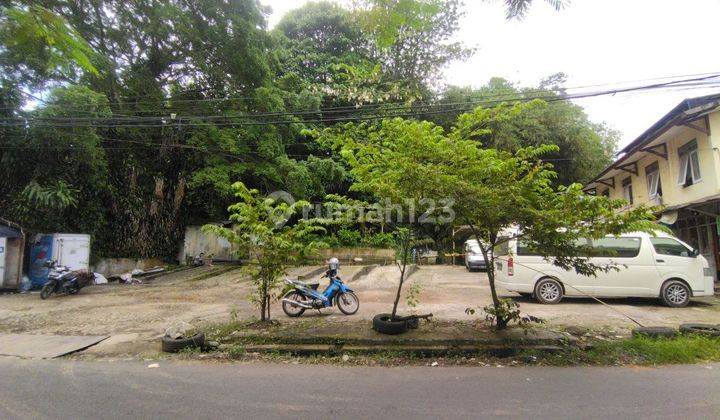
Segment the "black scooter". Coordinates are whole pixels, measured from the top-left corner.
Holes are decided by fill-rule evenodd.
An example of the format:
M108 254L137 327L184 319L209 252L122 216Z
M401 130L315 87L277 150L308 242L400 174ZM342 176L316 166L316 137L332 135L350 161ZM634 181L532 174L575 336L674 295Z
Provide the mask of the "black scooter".
M82 271L71 271L67 266L58 265L56 261L52 260L48 260L44 265L50 269L48 276L49 280L43 287L40 294L41 299L46 299L52 294L67 294L72 295L77 293L94 279L94 274Z

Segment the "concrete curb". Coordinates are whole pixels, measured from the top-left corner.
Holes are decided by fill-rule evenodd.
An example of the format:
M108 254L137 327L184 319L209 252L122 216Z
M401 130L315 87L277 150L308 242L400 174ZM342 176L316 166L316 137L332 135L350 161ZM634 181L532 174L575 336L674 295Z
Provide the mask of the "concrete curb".
M199 281L218 276L237 269L242 268L239 266L223 266L223 267L215 269L191 278L184 280L187 282L194 282Z
M327 268L323 266L310 271L298 276L299 279L308 279L317 276L317 275L325 273L326 269Z
M375 269L379 267L379 264L371 264L373 265L369 265L363 266L363 268L352 276L349 280L348 282L352 282L362 277L366 276L370 273Z

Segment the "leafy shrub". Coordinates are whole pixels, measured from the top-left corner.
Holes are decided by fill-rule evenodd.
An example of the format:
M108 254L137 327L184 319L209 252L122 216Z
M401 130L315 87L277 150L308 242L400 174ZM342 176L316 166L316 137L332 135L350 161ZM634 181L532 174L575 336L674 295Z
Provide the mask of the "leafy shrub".
M544 320L531 315L522 314L519 308L519 304L513 300L508 298L499 299L499 304L496 306L491 304L482 308L485 314L485 320L492 325L498 325L498 323L504 323L503 327L513 322L524 328L528 328L531 323L544 323ZM469 315L474 315L476 311L472 308L466 308L465 313Z
M329 235L318 235L313 237L314 240L322 241L330 248L337 248L346 247L351 248L360 247L383 248L387 249L395 247L395 241L392 233L374 233L363 235L360 231L348 229L339 229L336 233Z
M356 247L361 244L362 236L360 232L356 230L341 229L337 231L336 235L340 244L346 247Z
M364 237L363 240L363 244L370 247L379 248L395 248L395 241L392 233L376 233L371 235Z

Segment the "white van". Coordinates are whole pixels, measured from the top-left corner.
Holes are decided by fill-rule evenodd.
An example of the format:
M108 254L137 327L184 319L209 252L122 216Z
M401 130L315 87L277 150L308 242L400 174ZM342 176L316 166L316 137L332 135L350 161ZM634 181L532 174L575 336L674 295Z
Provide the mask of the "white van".
M657 232L656 236L646 233L638 232L624 234L618 237L610 236L597 240L587 240L588 245L599 250L589 261L602 266L615 266L620 269L606 272L598 272L596 276L586 276L578 274L573 270L563 270L540 256L532 253L524 244L522 239L509 241L499 246L495 251L496 284L506 290L516 292L524 296L533 296L541 303L551 304L558 303L564 296L629 297L658 297L666 305L672 307L683 307L687 305L691 297L714 295L714 277L706 259L691 247L678 239L663 232Z
M464 247L464 260L467 271L482 270L486 270L486 261L484 257L480 245L479 247L478 241L474 239L470 239L465 242ZM490 256L492 253L488 251L488 261L490 260Z

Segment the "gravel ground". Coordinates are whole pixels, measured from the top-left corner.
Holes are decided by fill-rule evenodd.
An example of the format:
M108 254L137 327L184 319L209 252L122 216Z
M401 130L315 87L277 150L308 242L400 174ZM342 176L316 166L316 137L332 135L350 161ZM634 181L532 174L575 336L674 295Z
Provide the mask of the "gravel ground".
M88 287L75 296L54 296L43 302L37 293L0 295L0 332L46 334L113 335L104 347L141 341L157 343L156 339L172 321L181 320L193 323L229 320L232 312L242 319L250 319L257 311L248 300L253 286L238 268L211 277L214 271L224 267L202 267L160 277L147 284L137 285L114 284ZM520 302L522 311L545 319L549 328L574 327L609 329L625 335L634 325L623 313L647 325L676 325L683 322L703 322L720 323L720 301L717 297L697 299L687 308L673 309L661 306L655 299L609 299L612 309L588 299L568 299L557 305L541 305L510 293L504 293ZM468 273L463 267L441 266L423 266L406 281L406 288L414 284L420 284L419 306L413 310L418 313L432 312L439 320L475 320L479 315L467 315L464 310L469 307L481 307L491 302L486 273ZM368 320L378 313L389 311L395 295L398 278L397 266L377 267L365 276L349 281L362 267L342 267L341 274L361 299L360 311L349 318L334 308L318 311L306 311L302 318L320 317L332 320ZM272 315L281 322L297 322L284 316L279 305L274 305ZM287 275L296 276L315 271L316 267L295 267ZM402 298L400 312L410 312ZM328 283L322 278L321 288Z

